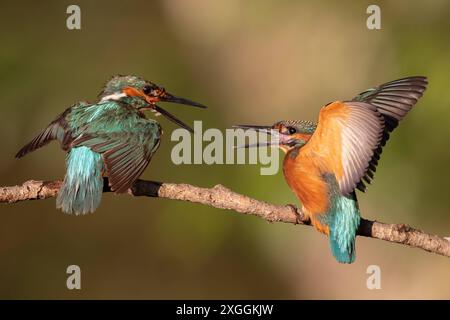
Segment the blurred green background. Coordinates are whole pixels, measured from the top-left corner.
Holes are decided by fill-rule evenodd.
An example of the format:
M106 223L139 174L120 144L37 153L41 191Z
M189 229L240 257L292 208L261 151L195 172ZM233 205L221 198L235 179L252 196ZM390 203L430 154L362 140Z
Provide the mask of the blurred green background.
M449 186L450 91L448 87L450 72L450 3L446 1L376 1L381 7L382 31L366 29L366 9L373 1L244 1L171 0L167 1L46 1L15 1L2 3L0 14L1 155L0 160L0 186L19 184L28 179L62 179L65 169L64 152L54 143L20 160L14 159L14 154L61 111L78 100L95 100L103 84L113 74L137 74L164 86L173 93L209 105L208 111L172 106L165 107L185 121L203 120L204 126L224 129L240 123L270 124L281 119L316 119L320 107L333 100L350 98L368 87L405 76L418 74L428 76L430 85L423 98L397 130L384 150L374 183L367 194L359 196L363 217L386 222L403 222L435 234L450 236L450 207ZM311 228L284 224L271 224L256 218L185 202L105 194L99 211L83 217L65 215L55 209L55 199L0 205L0 298L158 298L271 298L280 299L329 298L450 298L450 266L448 258L373 239L357 238L357 261L352 265L340 265L331 257L326 238ZM160 149L143 175L144 179L172 182L183 182L208 187L221 183L238 192L266 201L281 204L298 202L285 183L281 171L275 176L260 176L258 165L173 165L170 160L172 123L160 118L165 133ZM80 265L82 272L82 291L66 289L66 267L72 264ZM77 3L81 8L81 30L69 31L66 27L66 7ZM366 269L370 264L381 267L381 290L368 290Z

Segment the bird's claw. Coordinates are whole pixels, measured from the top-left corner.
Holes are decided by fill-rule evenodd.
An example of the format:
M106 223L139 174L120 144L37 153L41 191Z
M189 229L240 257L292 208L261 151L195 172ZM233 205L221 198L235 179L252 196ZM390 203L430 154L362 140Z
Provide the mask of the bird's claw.
M295 213L296 217L296 220L295 224L303 224L302 215L298 212L298 208L295 205L291 204L287 204L286 206L291 208L291 210Z

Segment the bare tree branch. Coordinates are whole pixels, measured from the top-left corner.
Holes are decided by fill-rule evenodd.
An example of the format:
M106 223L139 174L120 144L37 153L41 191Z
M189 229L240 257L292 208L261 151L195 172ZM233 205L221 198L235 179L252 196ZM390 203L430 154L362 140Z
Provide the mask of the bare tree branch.
M287 223L309 225L309 220L302 214L300 210L292 206L280 206L261 201L236 193L220 184L212 188L203 188L185 184L162 183L142 180L137 180L129 191L132 196L142 196L157 197L199 203L217 208L230 210L259 217L270 222L283 222ZM388 224L362 219L357 235L403 244L421 249L444 256L450 257L450 241L445 238L428 234L404 224ZM28 200L44 199L56 196L61 185L61 181L39 181L29 180L19 186L0 187L0 202L11 203ZM105 193L110 191L105 182Z

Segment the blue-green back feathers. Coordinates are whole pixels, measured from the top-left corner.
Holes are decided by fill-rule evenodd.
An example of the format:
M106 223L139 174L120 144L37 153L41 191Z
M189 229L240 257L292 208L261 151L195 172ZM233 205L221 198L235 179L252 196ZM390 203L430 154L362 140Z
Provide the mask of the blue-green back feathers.
M152 156L156 151L159 145L161 131L156 122L152 122L144 120L136 122L134 127L130 130L125 132L112 132L108 134L83 134L72 143L76 145L88 146L92 150L101 154L105 162L105 166L111 188L114 192L125 192L146 168Z
M106 102L93 106L87 107L84 112L76 112L72 117L78 135L71 143L71 147L85 146L102 155L111 188L115 192L125 192L140 175L145 169L159 146L161 131L159 124L153 120L143 118L141 114L134 108L114 102Z

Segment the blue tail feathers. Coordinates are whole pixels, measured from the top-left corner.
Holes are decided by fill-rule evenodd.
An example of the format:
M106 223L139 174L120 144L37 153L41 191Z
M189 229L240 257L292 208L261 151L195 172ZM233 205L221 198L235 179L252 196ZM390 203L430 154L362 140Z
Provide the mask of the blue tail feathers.
M81 147L73 148L68 154L66 159L67 169L63 184L58 194L56 202L57 208L60 208L63 212L76 215L89 213L95 211L100 204L103 188L103 180L102 176L103 162L101 155L90 150L89 148L83 146Z
M333 204L328 216L328 221L330 233L329 236L329 242L333 256L341 263L352 263L355 259L355 242L356 234L360 221L360 214L355 194L353 193L348 197L338 196L333 199Z

